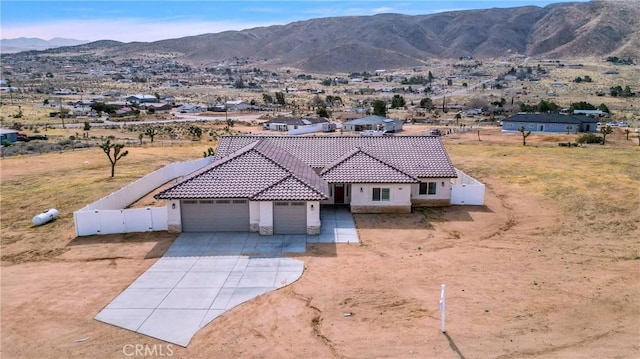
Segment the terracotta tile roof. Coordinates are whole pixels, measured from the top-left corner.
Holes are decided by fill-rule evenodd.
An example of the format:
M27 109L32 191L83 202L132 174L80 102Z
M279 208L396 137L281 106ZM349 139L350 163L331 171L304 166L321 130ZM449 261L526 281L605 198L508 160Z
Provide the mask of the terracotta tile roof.
M256 200L322 200L327 198L326 195L290 176L267 188L251 197L251 199ZM315 197L312 195L315 191Z
M254 200L321 200L327 198L328 182L361 183L415 183L420 178L439 177L456 178L456 171L451 163L439 137L423 136L363 137L295 137L273 136L226 136L221 138L213 163L191 174L178 183L155 196L164 199L213 198L246 198ZM319 176L314 169L322 169Z
M356 148L330 164L321 171L320 176L329 183L412 183L419 182L417 179L401 170L374 157L359 148Z
M357 148L361 148L368 154L416 178L433 177L456 178L456 172L439 137L435 136L371 136L365 137L345 136L291 137L285 136L225 136L220 139L215 159L226 157L237 150L259 139L267 139L313 168L324 168L341 157Z
M327 198L328 186L309 166L301 162L280 148L266 141L258 140L234 152L228 157L218 160L186 177L179 183L159 193L155 197L161 199L218 198L251 198L274 186L282 188L281 181L288 179L288 183L297 182L296 199L318 200Z

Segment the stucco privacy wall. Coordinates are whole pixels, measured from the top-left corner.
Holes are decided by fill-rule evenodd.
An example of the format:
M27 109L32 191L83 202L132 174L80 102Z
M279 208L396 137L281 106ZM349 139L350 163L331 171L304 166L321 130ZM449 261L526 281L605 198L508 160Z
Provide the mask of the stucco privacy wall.
M451 205L484 205L485 185L456 168L457 178L453 179L451 187Z
M167 230L167 207L156 207L129 209L125 208L158 187L172 180L188 174L212 162L212 156L194 161L174 163L148 174L117 191L110 194L74 212L74 220L77 236L83 236L99 234L122 233L163 230Z

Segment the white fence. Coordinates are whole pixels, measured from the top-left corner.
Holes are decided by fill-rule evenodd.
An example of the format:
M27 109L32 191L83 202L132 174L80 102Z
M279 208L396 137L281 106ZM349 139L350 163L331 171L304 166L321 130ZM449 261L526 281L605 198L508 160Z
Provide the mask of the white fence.
M98 234L108 234L167 230L167 214L166 207L153 207L124 209L128 206L157 188L166 183L190 173L212 162L212 156L194 161L170 164L141 178L95 202L90 204L79 210L74 212L74 219L77 237Z
M451 198L450 203L453 205L484 205L485 185L456 168L456 170L458 177L455 179L451 189Z

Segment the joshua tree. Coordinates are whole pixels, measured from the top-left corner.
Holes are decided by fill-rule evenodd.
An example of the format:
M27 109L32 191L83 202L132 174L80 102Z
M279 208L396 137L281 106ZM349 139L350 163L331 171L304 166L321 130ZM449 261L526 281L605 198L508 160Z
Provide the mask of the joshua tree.
M525 134L525 130L524 126L520 126L522 127L518 128L518 131L521 132L523 139L523 146L526 146L526 137L528 137L531 133L531 131L527 131Z
M145 134L150 137L151 144L152 143L154 142L154 136L158 134L157 129L154 127L150 127L145 130Z
M107 139L106 141L102 143L99 147L103 150L108 157L111 164L111 177L113 178L115 174L115 167L117 162L123 157L128 156L128 151L120 152L126 146L123 144L111 143L111 139Z
M602 146L603 145L604 145L606 140L606 136L612 133L613 133L613 129L611 126L607 125L600 128L600 131L603 136Z

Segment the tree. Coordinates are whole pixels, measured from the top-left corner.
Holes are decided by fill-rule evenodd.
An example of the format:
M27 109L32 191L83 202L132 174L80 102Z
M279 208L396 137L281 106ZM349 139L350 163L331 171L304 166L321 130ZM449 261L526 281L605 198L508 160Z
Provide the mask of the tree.
M154 142L154 136L158 134L157 129L156 127L150 127L145 130L145 134L150 137L151 144L152 143Z
M603 140L601 144L604 145L606 141L606 136L612 133L613 133L613 129L611 126L607 125L606 126L602 126L600 129L600 131L603 136Z
M387 113L387 108L386 103L382 100L374 100L372 104L373 110L373 115L382 116L382 117L386 117Z
M626 140L629 140L629 135L631 131L627 128L627 129L624 130L626 135Z
M138 137L139 139L140 145L144 144L143 143L144 133L139 133Z
M203 131L202 130L200 127L193 125L191 125L188 129L189 134L195 139L199 140L201 137Z
M84 121L83 130L85 131L89 131L91 128L91 126L89 122L88 121Z
M393 96L391 104L391 108L403 108L406 104L405 98L397 94Z
M600 110L603 112L608 113L610 113L610 111L607 106L603 103L599 105L598 108Z
M327 109L326 107L322 106L317 109L316 114L320 117L329 118L331 114L330 113Z
M526 137L528 137L531 133L531 131L527 131L525 134L525 130L524 126L522 126L517 130L522 133L523 139L523 146L526 146Z
M107 139L106 141L102 143L99 147L103 150L108 157L111 164L111 177L113 178L115 174L115 167L117 162L122 158L128 155L128 151L121 152L125 145L123 144L111 143L111 139Z
M225 131L228 133L232 132L231 131L231 129L234 125L234 121L231 119L227 119L225 122Z
M431 85L434 78L434 77L431 71L429 71L428 74L427 78L430 85Z
M285 97L284 93L280 92L276 92L275 95L277 104L283 106L286 104Z
M273 98L270 94L266 93L263 93L263 100L267 106L274 102L273 99Z
M420 100L420 106L421 108L432 109L434 108L433 102L429 97L425 97Z

